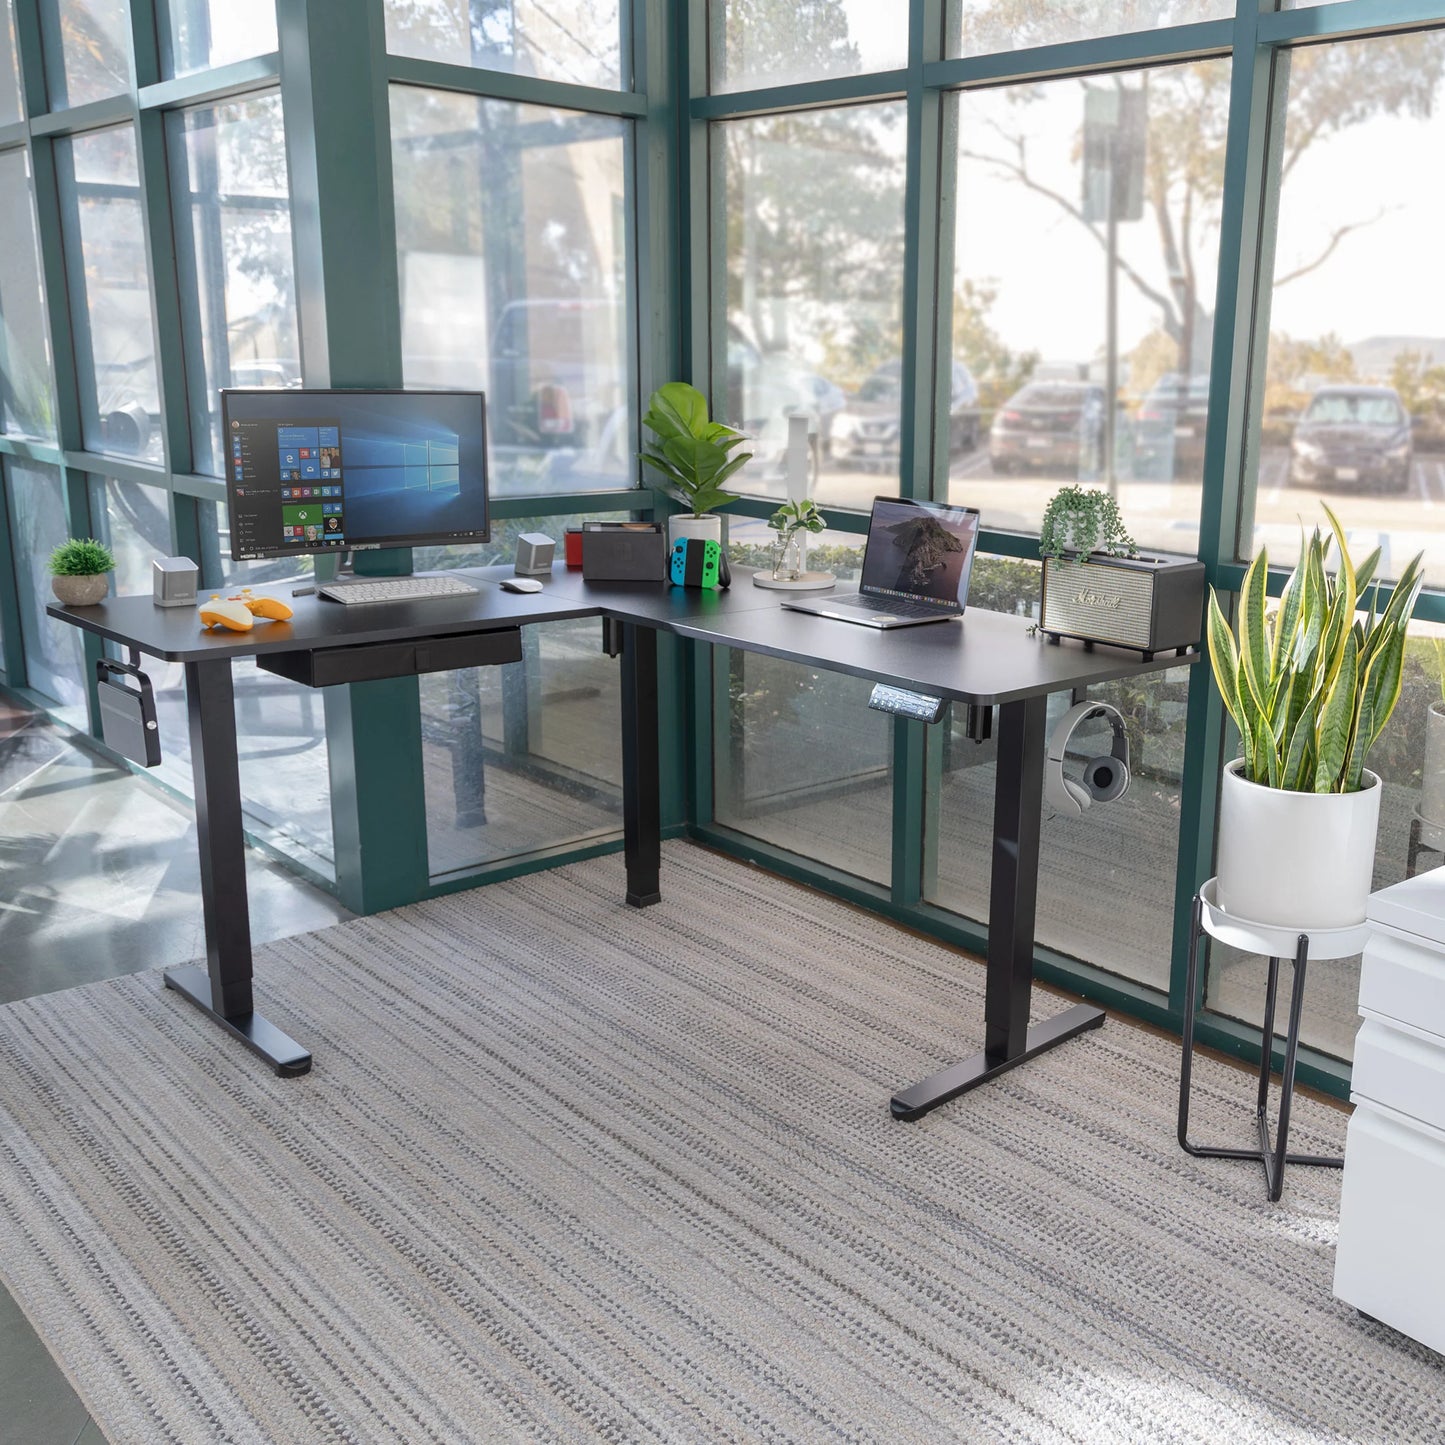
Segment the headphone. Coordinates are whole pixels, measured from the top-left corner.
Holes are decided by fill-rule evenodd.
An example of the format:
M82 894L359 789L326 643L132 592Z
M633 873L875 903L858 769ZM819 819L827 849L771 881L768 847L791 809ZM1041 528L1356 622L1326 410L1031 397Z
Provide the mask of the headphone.
M1084 701L1069 708L1054 729L1048 745L1045 775L1045 797L1051 807L1067 816L1081 817L1092 801L1108 802L1119 798L1128 790L1130 749L1122 715L1110 704ZM1110 754L1090 757L1085 763L1081 782L1064 776L1064 758L1073 733L1087 720L1108 717L1112 733Z

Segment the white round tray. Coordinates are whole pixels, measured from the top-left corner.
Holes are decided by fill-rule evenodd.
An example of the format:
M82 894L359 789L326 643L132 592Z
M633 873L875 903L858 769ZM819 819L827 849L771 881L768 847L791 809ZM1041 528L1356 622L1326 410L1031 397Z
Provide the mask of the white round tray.
M835 575L829 572L804 572L795 580L774 580L768 569L761 569L753 574L753 585L771 590L804 591L825 590L836 585Z
M1288 959L1295 957L1301 929L1238 918L1225 912L1216 901L1216 878L1211 878L1202 885L1200 892L1202 925L1206 933L1221 942L1247 952ZM1367 921L1348 927L1309 931L1308 957L1312 961L1349 957L1362 951L1370 935L1371 926Z

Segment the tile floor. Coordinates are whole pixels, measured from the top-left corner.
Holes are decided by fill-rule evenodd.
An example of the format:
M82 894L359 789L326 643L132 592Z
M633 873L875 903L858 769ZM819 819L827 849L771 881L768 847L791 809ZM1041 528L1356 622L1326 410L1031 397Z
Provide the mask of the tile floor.
M204 951L193 817L189 809L171 800L143 779L100 760L43 719L0 694L0 1003L194 958ZM0 1439L31 1445L103 1445L103 1436L12 1298L0 1289ZM248 856L252 933L257 943L319 928L351 916L338 902L253 851Z

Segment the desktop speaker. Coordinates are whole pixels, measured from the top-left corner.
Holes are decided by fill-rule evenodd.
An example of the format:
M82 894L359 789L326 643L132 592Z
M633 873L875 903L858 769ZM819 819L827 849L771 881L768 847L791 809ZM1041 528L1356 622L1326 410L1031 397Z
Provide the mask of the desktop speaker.
M155 605L165 607L195 606L197 602L198 582L198 565L185 557L156 558L153 562L153 593Z
M1186 651L1201 641L1205 591L1205 567L1197 560L1174 557L1115 558L1095 555L1086 564L1069 558L1044 560L1042 613L1038 629L1056 643L1063 636L1136 650L1148 661L1159 651Z
M514 569L517 576L548 576L551 572L556 550L556 542L542 533L524 533L518 537Z

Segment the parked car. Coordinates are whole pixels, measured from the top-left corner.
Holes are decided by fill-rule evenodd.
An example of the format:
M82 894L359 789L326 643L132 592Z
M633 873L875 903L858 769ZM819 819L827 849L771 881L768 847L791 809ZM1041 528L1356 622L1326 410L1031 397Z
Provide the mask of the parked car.
M991 465L996 473L1021 472L1036 469L1063 469L1072 475L1096 472L1102 467L1105 402L1105 389L1098 384L1063 382L1030 382L1006 401L994 417L989 439Z
M897 465L900 448L902 389L902 360L892 360L881 365L860 387L833 419L831 455L835 462L890 468ZM948 447L951 455L977 447L980 427L977 385L965 364L955 361L952 366L948 427Z
M1137 415L1134 436L1134 475L1140 479L1175 480L1199 480L1202 476L1210 380L1206 373L1188 377L1172 372L1161 378L1142 400Z
M1328 484L1380 491L1405 492L1410 484L1413 447L1410 420L1395 389L1383 386L1333 385L1319 388L1295 426L1291 441L1290 484L1317 488Z

